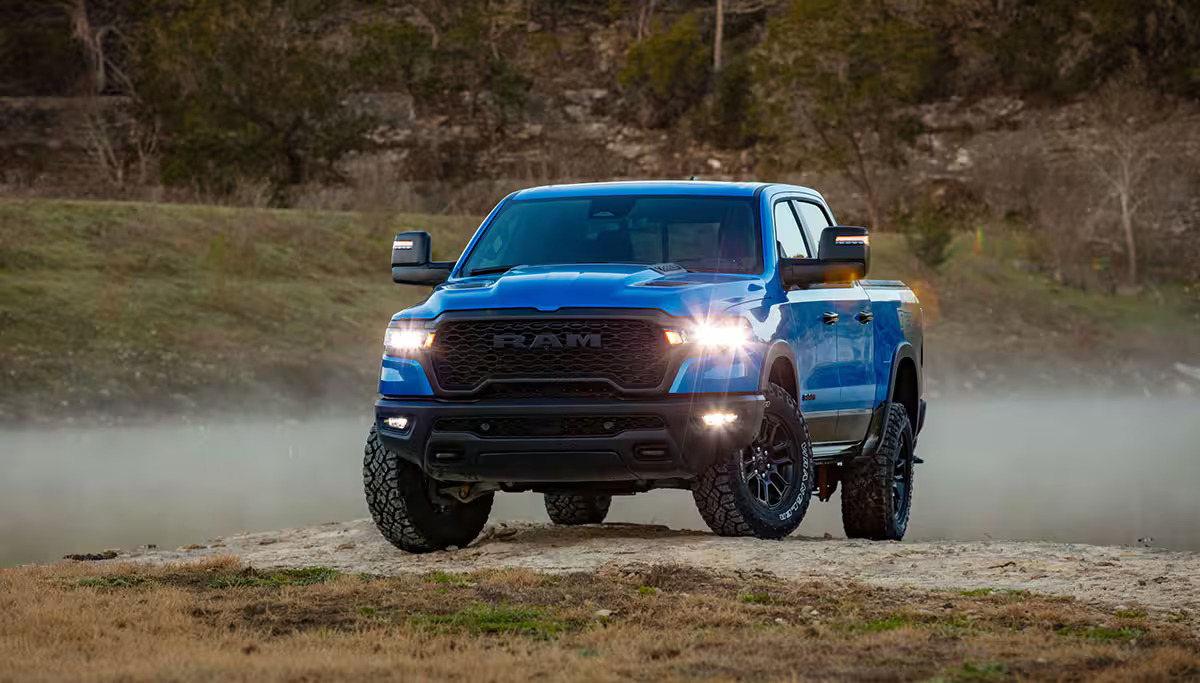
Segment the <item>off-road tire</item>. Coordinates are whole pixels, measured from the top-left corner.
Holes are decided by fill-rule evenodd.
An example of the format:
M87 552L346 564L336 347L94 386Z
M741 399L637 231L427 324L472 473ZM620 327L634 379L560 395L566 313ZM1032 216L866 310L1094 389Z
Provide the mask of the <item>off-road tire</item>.
M787 536L799 526L807 511L815 478L812 448L806 423L796 402L781 386L771 384L764 393L767 400L766 413L777 416L790 433L794 449L795 480L777 509L769 509L753 498L743 472L743 450L733 451L714 464L699 477L693 489L694 500L702 517L713 532L723 536L753 536L765 539L779 539Z
M544 498L545 507L551 521L558 525L570 525L597 524L603 522L609 511L612 498L608 495L581 495L550 493L545 493Z
M385 449L372 425L364 451L364 486L368 507L379 531L390 543L407 552L422 553L445 549L450 546L464 547L478 536L487 521L493 502L493 494L487 494L466 503L434 501L430 495L430 480L419 468Z
M847 537L877 540L902 540L907 527L913 492L913 455L914 439L909 417L902 405L893 403L888 405L888 411L880 442L873 453L861 456L843 468L841 497L843 526ZM898 463L903 465L902 475L906 481L898 500L893 488Z

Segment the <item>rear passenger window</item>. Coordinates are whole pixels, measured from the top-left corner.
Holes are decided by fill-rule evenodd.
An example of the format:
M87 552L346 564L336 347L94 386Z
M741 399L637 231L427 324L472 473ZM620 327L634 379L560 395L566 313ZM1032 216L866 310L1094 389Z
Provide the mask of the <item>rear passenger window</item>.
M823 210L819 205L810 202L802 201L794 201L795 206L805 227L807 228L808 234L812 235L819 249L820 239L825 228L831 226L831 222Z
M780 201L774 205L774 222L776 239L782 255L789 258L810 258L810 254L804 239L802 232L788 201Z

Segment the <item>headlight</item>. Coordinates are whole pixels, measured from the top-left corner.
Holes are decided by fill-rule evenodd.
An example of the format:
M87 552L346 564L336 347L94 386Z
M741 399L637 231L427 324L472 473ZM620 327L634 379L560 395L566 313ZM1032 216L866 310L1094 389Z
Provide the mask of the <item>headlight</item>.
M747 321L738 318L712 319L698 323L687 330L669 329L664 332L669 345L674 345L690 342L706 348L727 350L740 349L751 340L751 331Z
M401 356L410 354L415 351L431 348L435 337L434 332L422 329L402 328L393 328L389 327L385 334L385 355L392 356Z

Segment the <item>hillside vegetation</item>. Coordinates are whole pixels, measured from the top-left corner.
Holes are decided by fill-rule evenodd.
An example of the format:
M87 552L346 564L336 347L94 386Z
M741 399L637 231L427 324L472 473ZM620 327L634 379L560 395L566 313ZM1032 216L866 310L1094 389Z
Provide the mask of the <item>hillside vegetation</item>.
M722 177L783 180L796 177L823 189L850 223L921 231L920 199L950 187L947 231L971 231L971 215L1026 225L1048 244L1035 259L1067 285L1100 291L1135 290L1149 283L1200 281L1200 216L1194 199L1200 186L1200 8L1188 0L861 0L614 0L608 3L559 0L33 0L8 7L0 29L1 93L18 96L0 103L0 194L107 198L170 197L178 201L344 209L379 207L417 212L478 213L503 191L539 183L626 177Z
M0 201L0 415L5 420L69 421L82 418L251 410L284 413L367 403L373 392L383 328L391 314L419 300L425 290L390 283L387 248L395 231L419 229L433 233L436 258L454 259L476 226L477 218L225 208L207 206L42 200ZM1170 367L1172 361L1200 359L1200 306L1196 292L1181 288L1149 290L1137 297L1117 298L1060 287L1041 275L1023 270L1018 240L996 228L981 246L960 239L939 274L919 265L900 235L882 234L873 241L872 277L904 279L921 295L929 329L929 372L933 391L1006 390L1034 378L1044 387L1064 383L1159 394L1187 391Z

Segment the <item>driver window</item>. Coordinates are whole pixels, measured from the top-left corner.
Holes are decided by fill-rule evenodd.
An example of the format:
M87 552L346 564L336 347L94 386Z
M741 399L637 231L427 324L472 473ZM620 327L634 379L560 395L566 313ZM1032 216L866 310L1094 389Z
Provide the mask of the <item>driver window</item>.
M831 222L819 205L805 201L795 201L795 206L803 222L809 233L816 240L816 244L820 245L820 240L824 229L831 226Z
M800 227L789 201L785 200L777 202L774 206L774 222L776 239L782 255L789 258L811 258Z

